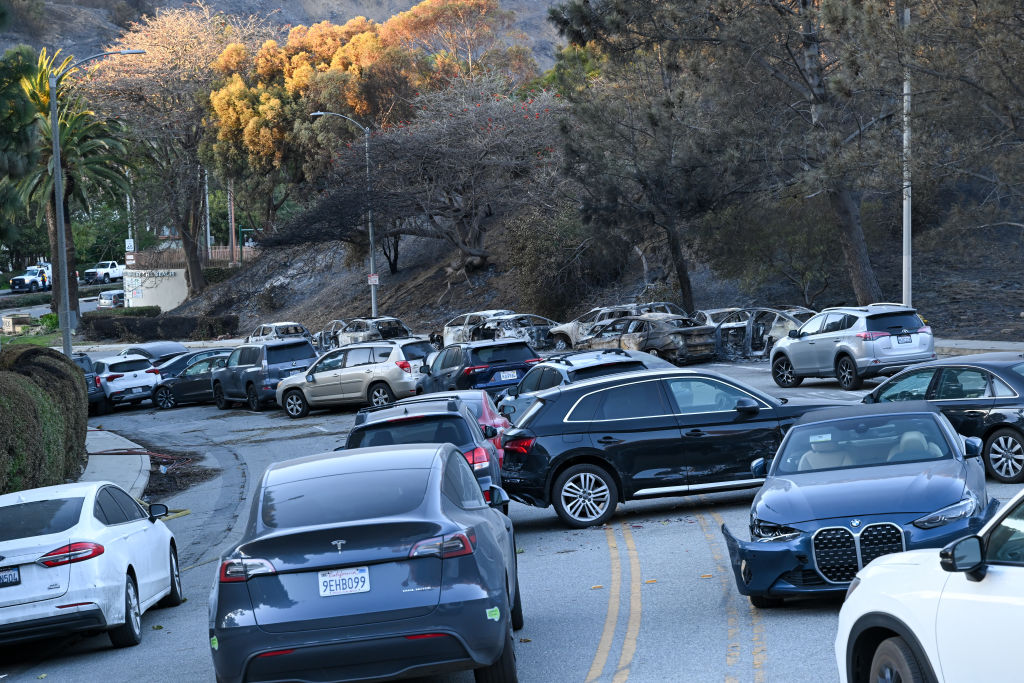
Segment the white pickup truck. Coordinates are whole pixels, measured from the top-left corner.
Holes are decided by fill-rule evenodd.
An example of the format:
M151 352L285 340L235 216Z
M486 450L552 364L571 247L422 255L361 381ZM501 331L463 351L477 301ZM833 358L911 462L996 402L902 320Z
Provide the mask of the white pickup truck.
M97 282L109 283L114 280L118 280L123 279L124 273L124 266L119 264L115 261L107 261L105 262L99 262L91 268L84 271L83 278L86 283Z
M9 283L12 292L34 292L42 290L52 289L52 271L49 263L42 263L37 265L28 267L23 274L11 279Z

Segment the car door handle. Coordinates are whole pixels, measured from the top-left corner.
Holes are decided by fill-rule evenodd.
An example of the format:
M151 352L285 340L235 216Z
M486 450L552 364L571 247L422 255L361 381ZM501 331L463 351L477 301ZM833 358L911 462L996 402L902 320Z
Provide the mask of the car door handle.
M686 432L685 431L685 436L692 437L701 437L706 435L705 431L698 429L692 429Z
M369 374L373 372L373 370L371 369L368 369L364 370L365 375L366 374Z
M619 439L609 436L605 436L597 440L597 444L598 443L605 445L615 445L623 443L623 439Z

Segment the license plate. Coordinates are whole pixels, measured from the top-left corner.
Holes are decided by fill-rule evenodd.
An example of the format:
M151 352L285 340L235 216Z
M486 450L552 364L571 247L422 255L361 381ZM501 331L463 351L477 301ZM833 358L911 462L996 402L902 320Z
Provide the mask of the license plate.
M499 375L499 380L513 380L517 379L518 375L516 371L502 371Z
M904 335L897 335L897 342L903 344L912 342L912 337L908 334Z
M141 393L145 390L144 389L143 387L135 387L130 390L132 394L133 393Z
M370 591L368 567L356 567L354 568L322 571L318 573L319 592L321 597L329 597L339 595L368 592Z
M0 588L9 586L20 585L20 568L15 566L15 567L0 568Z

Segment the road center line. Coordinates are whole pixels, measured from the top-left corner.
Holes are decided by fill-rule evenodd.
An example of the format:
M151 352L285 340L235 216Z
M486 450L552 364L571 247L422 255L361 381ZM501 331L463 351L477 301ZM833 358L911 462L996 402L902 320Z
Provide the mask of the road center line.
M626 634L623 643L618 668L613 678L613 683L624 683L629 677L629 666L636 651L641 622L642 610L642 595L641 591L642 579L639 559L633 536L628 524L622 523L622 529L630 565L630 591L629 614Z
M738 680L730 668L738 664L741 654L741 646L739 640L739 613L732 595L731 578L733 573L724 561L716 535L717 528L712 526L711 522L702 512L696 514L715 565L715 571L725 597L725 610L727 631L726 652L726 661L727 669L725 677L726 683L731 683ZM701 496L701 502L706 503L705 499Z
M611 578L606 619L599 644L586 679L586 683L590 683L598 679L602 674L610 652L618 619L621 584L621 561L619 555L617 540L613 528L605 527L610 562Z

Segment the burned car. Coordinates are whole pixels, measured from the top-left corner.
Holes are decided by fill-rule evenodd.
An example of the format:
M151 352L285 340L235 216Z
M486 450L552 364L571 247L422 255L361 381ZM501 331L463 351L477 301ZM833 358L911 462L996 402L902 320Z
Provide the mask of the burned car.
M415 336L412 331L398 319L393 317L378 317L376 318L356 318L338 332L336 336L338 346L343 346L347 344L386 339L392 339Z
M714 337L717 356L722 360L752 359L759 360L767 360L775 343L779 340L787 337L790 330L798 329L802 324L801 318L806 319L808 310L812 316L814 312L807 309L789 311L772 308L745 308L736 309L720 318L714 330Z
M677 364L715 359L716 352L713 327L700 324L690 317L658 313L626 317L603 324L594 328L591 336L581 339L576 345L576 349L597 349L618 348L645 352Z
M622 305L616 306L595 308L572 321L554 327L550 330L555 350L562 351L574 348L577 342L585 337L590 336L595 326L605 322L633 315L638 312L635 305Z
M728 308L704 309L695 311L691 317L701 324L708 325L717 325L730 316L735 313L737 314L745 309L733 307ZM737 319L743 319L741 315Z
M533 348L546 348L553 345L553 340L550 333L551 329L559 325L559 323L539 315L527 314L509 314L494 316L481 323L471 330L470 336L472 341L485 340L520 339L530 343Z
M348 325L348 322L342 319L331 320L321 331L314 334L312 340L314 345L319 351L324 352L337 347L337 334Z
M436 350L455 343L472 341L471 332L485 321L495 316L513 314L513 311L505 309L495 309L468 313L457 316L445 324L441 333L434 332L429 335L429 340Z

